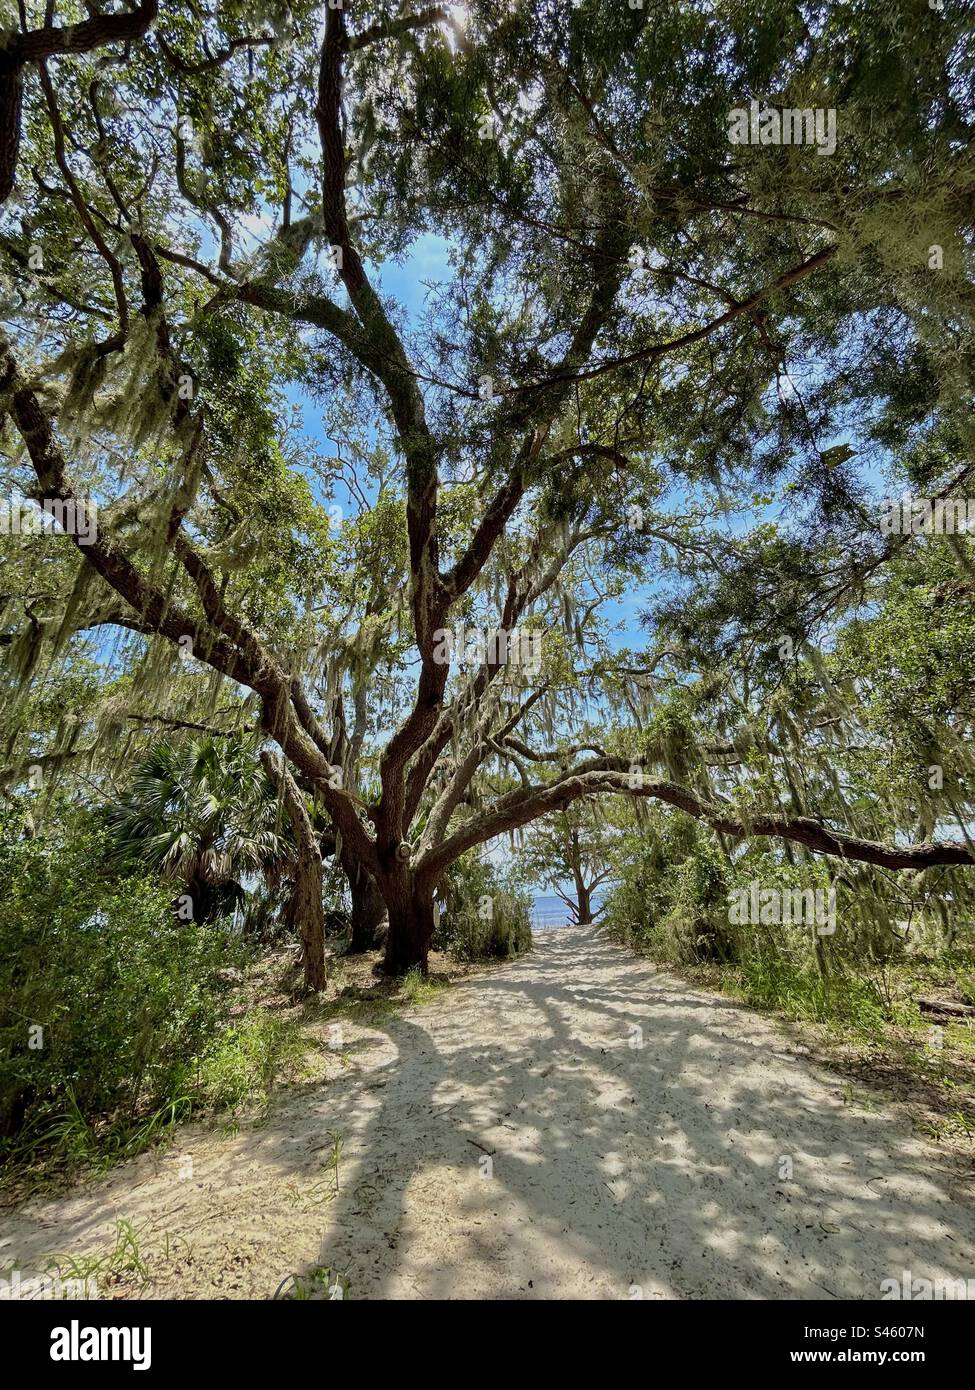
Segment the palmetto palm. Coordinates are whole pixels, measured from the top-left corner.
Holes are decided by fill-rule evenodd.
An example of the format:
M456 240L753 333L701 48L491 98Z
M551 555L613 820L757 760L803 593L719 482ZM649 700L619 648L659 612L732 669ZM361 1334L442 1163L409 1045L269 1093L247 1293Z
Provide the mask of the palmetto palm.
M271 885L277 882L293 860L294 848L289 823L281 813L275 790L263 772L253 741L202 739L158 743L136 770L128 790L109 813L115 863L150 868L179 884L192 900L195 920L208 921L244 897L246 880L261 874Z

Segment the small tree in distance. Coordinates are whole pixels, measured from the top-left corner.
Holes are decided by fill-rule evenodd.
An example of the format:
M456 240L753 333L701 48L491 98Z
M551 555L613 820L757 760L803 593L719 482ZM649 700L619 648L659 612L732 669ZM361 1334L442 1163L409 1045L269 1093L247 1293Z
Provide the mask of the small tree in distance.
M613 801L598 804L592 800L583 800L528 826L518 858L519 877L528 884L541 884L549 888L567 905L574 925L591 925L597 921L604 909L594 903L594 895L612 876L611 851L619 832L612 819Z

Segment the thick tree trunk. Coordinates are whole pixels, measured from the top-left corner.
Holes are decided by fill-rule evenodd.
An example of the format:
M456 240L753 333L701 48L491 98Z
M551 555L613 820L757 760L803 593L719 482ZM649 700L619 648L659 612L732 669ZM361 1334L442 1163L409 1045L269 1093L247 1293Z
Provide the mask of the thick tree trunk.
M279 764L267 751L260 757L267 772L279 789L294 832L297 852L293 886L286 911L288 922L295 927L300 937L305 986L309 989L320 993L327 984L325 964L324 935L323 868L319 843L301 793L287 769Z
M348 878L351 901L351 939L349 947L349 954L368 952L377 947L379 929L386 916L386 907L381 893L375 881L368 871L343 853L342 864Z
M592 914L591 895L588 888L579 880L576 887L577 908L576 906L577 921L578 925L592 925Z
M385 974L400 976L415 967L426 976L428 965L428 956L434 931L434 903L432 893L422 893L415 891L393 902L388 902L389 919L383 968Z

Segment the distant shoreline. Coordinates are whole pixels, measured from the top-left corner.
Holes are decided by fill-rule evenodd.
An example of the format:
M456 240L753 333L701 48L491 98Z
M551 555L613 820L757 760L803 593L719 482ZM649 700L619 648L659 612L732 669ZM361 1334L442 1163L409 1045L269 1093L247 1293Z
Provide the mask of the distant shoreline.
M566 904L556 895L538 895L533 900L531 915L531 925L533 929L544 929L561 927L570 925L570 911ZM593 900L594 908L602 900L601 895L596 893Z

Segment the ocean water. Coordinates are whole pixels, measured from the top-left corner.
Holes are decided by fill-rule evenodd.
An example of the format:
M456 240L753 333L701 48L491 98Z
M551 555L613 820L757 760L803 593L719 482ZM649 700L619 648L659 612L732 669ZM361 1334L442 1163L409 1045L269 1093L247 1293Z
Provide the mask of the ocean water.
M533 900L531 923L534 930L541 930L569 925L571 920L569 907L556 895L536 895ZM603 894L597 890L593 897L593 906L597 907L603 898Z
M533 930L562 927L569 924L569 909L557 895L539 895L534 898L531 917L531 922Z

